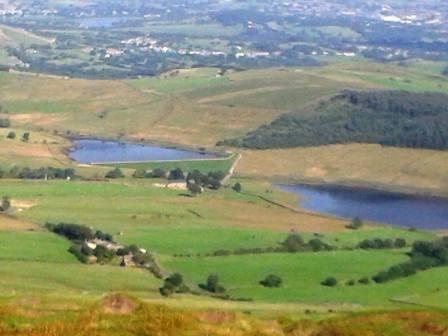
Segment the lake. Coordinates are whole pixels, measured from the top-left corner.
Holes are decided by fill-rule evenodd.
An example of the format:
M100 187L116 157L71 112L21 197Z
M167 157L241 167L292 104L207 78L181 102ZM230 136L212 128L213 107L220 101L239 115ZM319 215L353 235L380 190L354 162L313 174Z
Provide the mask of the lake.
M333 215L344 218L351 218L358 217L362 219L401 226L428 229L448 229L448 199L427 196L416 196L366 189L335 186L317 185L278 185L283 190L295 193L301 196L300 207L316 212Z
M159 161L198 159L216 158L220 156L213 153L206 153L198 151L170 148L153 145L130 143L114 141L107 141L92 139L73 140L74 145L73 149L69 152L69 157L74 160L84 163L130 162Z

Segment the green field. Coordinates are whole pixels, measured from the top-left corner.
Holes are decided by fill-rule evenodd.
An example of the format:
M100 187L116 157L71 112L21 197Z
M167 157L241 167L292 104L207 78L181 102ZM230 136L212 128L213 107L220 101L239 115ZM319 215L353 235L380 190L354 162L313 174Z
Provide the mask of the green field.
M347 286L345 282L372 275L390 266L408 259L409 248L401 249L362 251L356 248L361 240L377 238L405 238L409 246L415 240L435 240L436 232L416 231L369 223L360 230L346 230L347 220L313 214L297 207L297 197L275 189L270 180L305 180L362 184L402 190L442 193L447 187L445 167L448 157L445 152L404 149L361 144L264 151L234 150L231 157L221 159L130 163L89 166L70 161L63 151L71 145L64 135L79 134L134 140L143 142L152 140L188 146L212 148L220 140L241 135L271 121L285 112L309 113L309 107L345 88L369 89L400 88L421 91L446 91L446 79L438 75L441 64L414 61L405 67L393 64L380 65L359 60L316 68L289 68L230 71L221 76L215 68L173 71L154 78L139 78L125 81L68 79L12 73L0 73L0 98L5 112L0 116L10 118L16 134L31 130L31 142L4 139L9 129L0 129L0 167L7 170L14 165L36 167L45 166L74 167L82 177L93 177L96 181L41 181L0 179L0 196L8 195L16 205L9 212L11 222L1 227L5 217L0 217L0 298L2 302L15 302L20 299L94 301L112 292L123 292L151 302L189 309L221 309L268 314L278 311L301 317L310 309L318 311L313 319L328 316L328 309L358 311L369 309L415 308L415 304L447 309L447 267L436 268L381 285L376 284ZM46 223L68 222L87 225L112 234L118 243L134 244L153 252L163 271L180 273L194 290L211 273L217 273L231 298L248 299L242 302L216 300L203 291L197 296L184 294L165 299L157 293L161 283L149 271L108 265L83 265L68 252L69 242L46 231L42 226ZM229 184L242 182L243 193L226 188L191 197L186 190L170 189L164 179L136 179L129 177L135 169L180 168L186 171L228 171L239 153L243 155ZM254 254L211 257L218 250L277 247L292 232L300 233L306 241L317 237L337 249L331 252ZM284 282L280 289L267 289L258 284L270 272L281 276ZM112 165L124 168L126 179L101 180ZM320 282L330 275L340 280L336 288L323 287ZM334 30L335 35L353 33Z
M229 171L235 159L235 155L231 155L229 158L217 159L184 160L180 161L161 161L126 163L121 163L113 164L114 167L126 168L131 169L139 169L152 170L158 168L165 170L170 170L175 168L179 168L186 171L198 170L205 173L210 172L218 171L227 172ZM112 166L112 164L104 164L104 166Z
M388 305L389 298L402 297L407 291L396 292L396 284L347 287L332 289L323 288L319 283L326 276L335 276L343 282L374 274L385 267L407 259L403 251L344 251L290 254L272 254L219 257L204 256L221 249L234 250L240 248L275 247L287 237L289 231L281 226L276 230L274 224L277 218L286 217L290 220L309 221L314 217L293 215L281 208L272 208L251 194L238 194L231 190L208 192L195 198L185 197L179 191L153 187L150 181L126 180L109 183L105 182L29 181L2 181L2 193L8 195L14 200L31 202L32 206L17 214L20 218L43 225L47 222L72 222L91 226L113 234L118 243L136 244L156 253L163 270L182 272L189 284L196 285L210 273L218 273L232 296L248 298L263 302L298 302L314 304L327 302L374 305ZM85 291L96 295L111 290L122 290L146 296L156 292L158 283L149 272L119 268L115 266L83 266L67 252L69 242L45 231L20 231L0 231L1 270L11 275L3 280L4 296L14 290L47 294L50 287L59 292L65 290L76 296ZM370 226L358 231L340 230L319 233L319 237L329 244L339 248L353 248L362 240L368 238L405 238L409 244L416 240L432 239L432 234L389 227ZM285 286L277 290L268 290L258 285L258 280L270 273L276 273L284 278ZM420 288L414 284L412 292L429 299L431 293L427 283ZM252 193L262 192L262 187L252 182L245 187ZM271 197L285 201L289 195L276 191ZM244 223L249 208L254 224ZM315 233L306 231L302 234L305 239L315 238ZM431 271L442 276L442 269ZM232 213L227 213L230 206L234 207ZM191 257L173 257L179 254ZM268 219L266 210L273 216ZM34 285L25 286L30 280ZM133 285L124 285L131 280Z

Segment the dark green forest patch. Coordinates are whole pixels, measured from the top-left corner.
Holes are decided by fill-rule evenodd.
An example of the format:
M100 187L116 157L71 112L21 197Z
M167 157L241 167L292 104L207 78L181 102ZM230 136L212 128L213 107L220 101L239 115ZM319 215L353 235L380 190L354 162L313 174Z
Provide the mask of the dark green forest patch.
M283 148L351 143L372 143L390 146L415 148L444 149L448 148L448 95L437 93L420 93L390 90L384 91L371 91L367 92L346 90L334 97L319 104L312 113L305 113L293 112L282 115L269 124L264 125L240 138L223 141L217 144L258 149Z

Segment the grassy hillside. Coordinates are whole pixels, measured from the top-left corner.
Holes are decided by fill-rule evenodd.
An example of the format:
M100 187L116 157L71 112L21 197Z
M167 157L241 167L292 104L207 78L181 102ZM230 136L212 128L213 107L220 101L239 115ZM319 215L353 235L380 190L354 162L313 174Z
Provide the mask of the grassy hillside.
M272 122L253 131L241 138L224 141L220 144L259 149L278 148L287 148L335 144L358 143L376 143L387 146L438 149L446 149L448 145L448 134L444 133L448 125L447 111L448 96L440 93L417 93L396 90L364 92L347 90L315 107L310 107L313 111L305 114L292 112L281 116Z
M389 298L404 298L407 290L397 291L398 281L390 284L347 287L344 283L348 280L372 275L385 267L406 259L405 250L363 252L358 250L291 254L236 255L224 257L207 257L218 250L226 249L278 247L292 230L301 233L306 240L318 237L327 243L340 249L354 248L361 240L369 238L405 238L409 245L415 240L433 239L431 233L368 225L363 229L355 232L344 229L345 221L300 211L295 212L266 202L256 196L261 194L284 204L294 204L295 200L288 194L277 191L267 193L260 182L244 183L246 194L240 194L230 190L209 192L194 198L182 196L182 192L153 186L150 181L144 182L125 179L117 182L33 181L2 181L2 192L10 196L14 204L21 205L22 212L15 206L10 214L18 216L22 221L29 221L42 225L46 223L71 222L87 225L112 234L117 241L124 244L136 244L155 253L162 268L170 272L181 272L189 285L195 288L211 273L218 273L231 296L250 299L260 302L282 303L292 301L311 305L323 302L323 298L335 305L348 303L353 304L389 306ZM8 277L2 278L0 297L15 291L21 295L48 295L51 287L54 295L64 293L79 297L86 293L96 296L112 291L125 290L136 295L151 298L158 297L157 290L161 283L147 271L110 265L94 266L81 264L68 252L69 242L35 226L33 232L19 226L0 231L1 272L9 273ZM423 297L430 302L432 286L437 286L443 294L445 287L442 281L417 283L413 278L399 280L412 287L413 300L417 302ZM268 290L257 284L268 273L280 274L286 283L281 289ZM336 276L342 285L335 290L322 288L319 281L328 276ZM418 276L444 277L446 267L422 273ZM218 301L210 304L220 305ZM375 297L379 290L382 294Z
M61 334L69 336L91 334L102 336L128 335L132 336L157 334L162 335L186 335L197 336L207 334L228 336L259 335L292 336L304 334L317 335L356 335L361 330L369 335L400 336L429 335L440 334L447 328L446 313L432 310L393 312L382 312L350 314L351 313L335 314L331 319L320 321L309 315L303 315L298 321L287 316L279 315L275 317L253 317L249 311L238 313L202 309L198 311L174 309L152 304L145 303L123 294L107 296L92 303L77 303L76 310L71 313L59 310L57 306L46 303L46 311L37 309L32 304L16 303L17 310L12 304L2 306L2 315L3 321L0 325L0 330L3 335L30 336L40 336Z

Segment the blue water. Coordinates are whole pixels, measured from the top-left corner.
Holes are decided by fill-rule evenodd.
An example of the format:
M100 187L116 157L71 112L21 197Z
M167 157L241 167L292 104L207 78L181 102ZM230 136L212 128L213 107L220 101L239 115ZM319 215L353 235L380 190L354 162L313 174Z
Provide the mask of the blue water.
M193 151L176 149L144 144L126 143L114 141L107 141L88 139L74 141L75 148L69 154L71 159L84 163L120 162L134 162L160 160L176 160L195 159L216 158L217 155L210 153L205 153L197 151Z
M279 185L284 190L296 193L301 196L300 206L306 209L316 212L333 215L344 218L349 218L360 217L361 219L408 227L427 229L448 229L448 199L422 196L414 196L366 189L330 186L290 185Z

